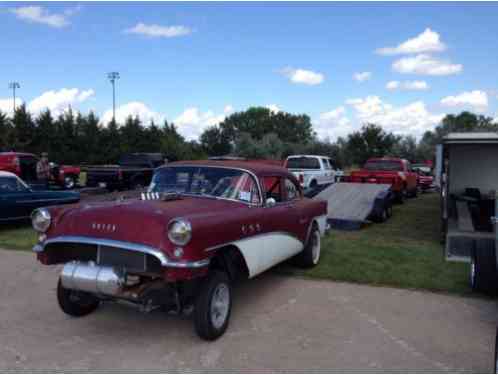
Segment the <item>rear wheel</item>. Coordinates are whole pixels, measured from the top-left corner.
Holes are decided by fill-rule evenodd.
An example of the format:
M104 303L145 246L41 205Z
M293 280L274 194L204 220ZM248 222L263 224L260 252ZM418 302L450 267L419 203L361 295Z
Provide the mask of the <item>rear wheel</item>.
M295 263L299 266L305 268L311 268L315 266L319 263L321 252L321 240L320 233L316 224L314 224L307 243L302 252L296 256Z
M226 330L228 326L231 310L232 301L231 286L229 279L226 273L219 271L213 271L206 281L201 287L195 303L194 319L195 329L200 338L210 341L219 338Z
M100 301L94 296L88 293L73 290L64 288L59 278L57 289L57 297L60 308L67 314L75 317L79 317L87 315L91 313L96 310L99 305Z
M310 183L310 187L311 189L315 189L317 186L317 182L316 180L312 180Z

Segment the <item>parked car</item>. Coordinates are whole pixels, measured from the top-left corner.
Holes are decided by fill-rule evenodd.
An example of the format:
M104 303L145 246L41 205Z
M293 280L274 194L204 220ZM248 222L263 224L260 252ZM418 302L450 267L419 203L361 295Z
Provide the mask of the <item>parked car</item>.
M29 218L34 209L41 207L74 203L77 203L80 199L80 195L78 192L66 191L39 191L33 190L22 180L16 175L10 172L0 171L0 221L7 221L24 219Z
M33 217L33 228L42 235L41 241L33 248L42 264L64 264L57 287L59 305L65 313L75 316L87 315L96 309L102 300L119 301L123 300L139 305L144 312L160 308L178 312L193 311L196 332L203 339L214 340L224 333L228 325L232 306L232 283L241 278L252 278L284 260L294 257L295 262L304 267L314 267L320 260L320 239L326 230L327 202L304 198L298 180L283 167L239 161L194 161L171 163L157 170L147 193L143 193L140 200L135 199L86 205L80 208L39 209Z
M36 166L39 160L39 158L35 155L30 153L10 152L0 152L0 171L7 171L15 174L21 178L29 184L36 184L37 182ZM71 189L75 187L79 179L80 171L80 166L59 165L54 163L50 163L50 182L67 189Z
M365 164L362 169L351 172L350 177L346 180L349 182L388 184L390 185L396 201L402 203L406 197L417 197L417 173L412 171L410 163L405 159L386 157L381 158L370 158Z
M422 171L424 170L418 169L420 170L415 170L415 173L417 173L417 185L418 189L422 192L426 192L434 188L434 177L429 171L429 173Z
M95 187L97 186L106 188L110 190L136 189L146 187L149 185L155 169L165 163L163 157L160 153L134 153L121 156L118 165L90 166L86 168L86 185L90 187Z
M296 177L299 181L302 188L305 189L310 188L314 189L320 185L335 183L336 179L336 174L330 158L325 156L309 155L292 155L287 157L284 166L290 170Z

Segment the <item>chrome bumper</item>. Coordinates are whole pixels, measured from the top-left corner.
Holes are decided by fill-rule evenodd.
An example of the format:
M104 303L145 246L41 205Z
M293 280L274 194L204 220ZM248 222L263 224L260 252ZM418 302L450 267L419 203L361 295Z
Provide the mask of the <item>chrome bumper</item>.
M34 252L39 253L43 252L48 244L63 243L76 243L90 245L114 247L126 251L134 251L146 254L150 254L158 259L163 267L182 268L201 268L209 265L211 259L205 259L197 261L175 261L170 259L160 250L146 245L100 238L76 236L60 236L58 237L50 238L41 243L36 244L33 248Z

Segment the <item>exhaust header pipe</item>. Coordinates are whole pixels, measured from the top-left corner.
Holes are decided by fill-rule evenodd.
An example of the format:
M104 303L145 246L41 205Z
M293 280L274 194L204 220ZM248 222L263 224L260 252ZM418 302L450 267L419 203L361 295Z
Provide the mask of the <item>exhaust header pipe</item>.
M118 296L122 291L125 284L125 276L124 272L113 267L103 266L99 266L92 262L86 263L74 261L65 264L60 275L62 286L67 289L77 290L96 294L100 294L112 296Z

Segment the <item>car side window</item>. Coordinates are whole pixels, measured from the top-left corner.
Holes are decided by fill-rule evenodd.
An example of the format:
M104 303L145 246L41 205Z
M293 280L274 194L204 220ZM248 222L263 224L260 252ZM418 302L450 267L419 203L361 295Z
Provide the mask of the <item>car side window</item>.
M285 178L285 185L286 201L291 201L299 198L300 194L299 189L295 183L289 179Z
M25 187L21 185L17 179L12 177L0 177L0 193L6 193L21 192L25 190L26 190Z
M327 171L328 170L332 169L328 159L322 158L322 163L323 161L324 167Z
M267 176L263 178L263 187L265 196L265 200L269 198L273 198L277 202L283 202L282 195L281 182L281 178L276 176Z

